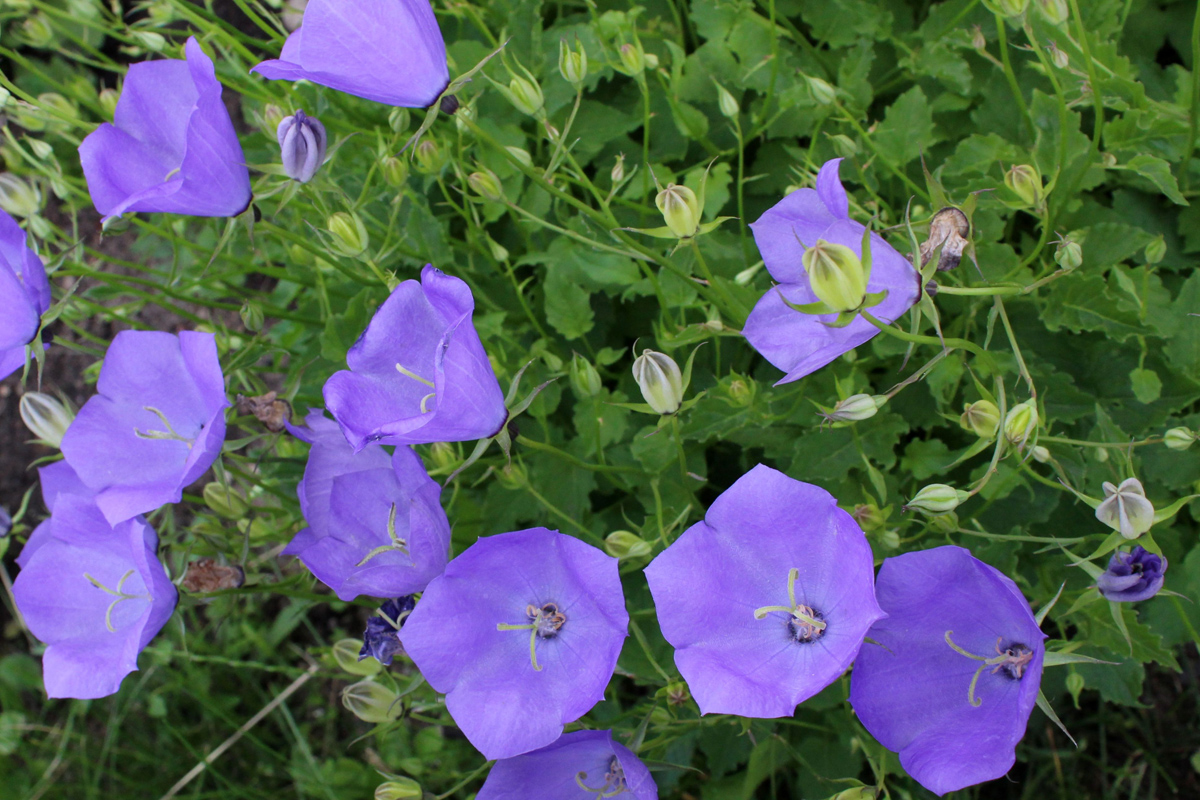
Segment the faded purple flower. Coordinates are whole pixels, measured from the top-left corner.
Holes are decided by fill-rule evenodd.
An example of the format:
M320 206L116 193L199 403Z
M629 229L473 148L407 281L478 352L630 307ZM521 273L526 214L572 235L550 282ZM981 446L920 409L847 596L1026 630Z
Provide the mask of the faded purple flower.
M324 161L327 147L327 137L325 129L321 122L314 117L307 116L302 110L297 110L294 115L286 117L281 121L277 129L277 139L281 149L282 164L285 172L289 177L302 183L310 181Z
M759 301L744 326L744 335L753 347L786 375L778 383L782 384L804 377L875 336L879 330L860 316L841 329L827 325L838 317L833 313L818 315L801 313L785 304L780 294L793 304L804 305L818 301L802 261L806 248L812 248L820 240L851 249L861 259L864 226L850 218L848 198L837 175L841 158L825 162L818 175L816 189L800 189L788 195L750 226L769 273L780 285L771 288ZM871 234L872 271L866 289L868 293L889 292L881 304L866 309L886 324L895 321L915 303L918 297L919 275L910 263L877 234Z
M377 311L363 334L347 353L348 370L335 373L324 386L325 403L356 452L370 443L403 445L474 440L498 434L507 419L504 396L472 322L474 301L468 284L426 264L420 279L401 282Z
M627 795L633 800L658 800L657 787L647 768L632 751L612 738L611 731L577 731L563 735L547 747L525 754L499 760L493 767L477 795L477 800L592 800Z
M84 485L96 493L95 502L112 524L181 499L183 488L200 478L221 452L225 434L224 409L229 406L213 334L187 331L177 335L154 331L122 331L111 342L97 382L98 394L87 401L63 437L60 449Z
M1118 551L1111 557L1107 570L1097 578L1097 588L1106 599L1119 602L1135 602L1148 599L1156 595L1163 587L1168 564L1165 557L1150 552L1138 545L1128 552Z
M393 597L422 591L431 579L442 572L449 558L450 526L440 503L441 487L429 477L419 457L407 446L398 446L392 456L375 444L356 453L348 444L338 425L316 409L307 416L307 430L292 428L313 444L303 479L297 487L301 508L309 527L300 531L282 553L298 556L316 577L333 589L340 599L349 601L362 594L380 597Z
M888 617L876 623L866 635L875 642L864 646L852 671L850 701L863 725L885 747L898 753L905 770L928 790L940 795L1005 775L1015 762L1015 752L1038 696L1043 665L1045 639L1024 597L1013 581L958 546L944 546L885 559L876 583L877 598Z
M450 83L444 42L429 0L310 0L305 8L301 26L289 36L283 47L280 59L261 62L251 70L269 79L306 80L343 92L387 105L417 108L430 106Z
M792 716L797 705L835 681L852 663L871 624L884 616L873 595L873 556L861 528L827 491L760 464L750 470L714 501L703 520L692 526L645 569L663 636L676 648L675 662L703 713L724 713L763 718Z
M396 653L402 650L398 632L415 606L415 595L407 595L402 597L391 599L384 603L379 610L379 615L369 617L364 633L364 643L358 657L359 662L370 656L386 666L391 664Z
M509 758L550 744L561 736L564 725L578 719L602 699L626 636L628 621L616 559L577 539L543 528L533 528L479 539L448 565L445 572L430 584L399 635L404 647L431 686L446 696L446 707L469 741L489 759Z
M137 669L137 656L167 621L176 605L177 593L156 555L157 535L141 516L110 525L96 506L81 496L67 494L57 498L47 533L32 555L22 554L23 565L12 589L17 604L32 634L48 646L43 657L44 685L50 698L97 698L116 693L124 676Z
M161 212L202 216L235 216L245 210L251 201L250 179L244 156L226 108L212 62L193 37L185 45L186 61L169 59L133 64L129 69L116 109L113 124L105 123L88 135L78 149L93 203L105 219L128 212Z
M0 210L0 310L0 375L0 381L24 365L30 345L37 335L41 322L41 316L50 308L51 292L42 261L34 251L28 247L26 233L8 213Z

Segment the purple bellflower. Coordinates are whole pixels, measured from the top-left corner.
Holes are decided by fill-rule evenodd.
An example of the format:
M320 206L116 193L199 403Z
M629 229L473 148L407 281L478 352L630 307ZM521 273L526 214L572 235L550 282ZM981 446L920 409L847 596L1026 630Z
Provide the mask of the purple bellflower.
M760 464L741 477L714 501L703 520L689 528L645 569L664 637L676 648L675 662L703 713L724 713L763 718L792 716L797 705L837 679L852 663L871 624L884 616L873 595L873 555L861 529L828 492Z
M99 698L115 693L126 675L137 669L137 656L172 615L178 595L156 555L157 535L141 516L110 525L95 505L81 496L65 494L57 498L47 532L32 554L22 553L23 566L12 588L16 602L32 634L47 645L43 659L44 685L50 698Z
M491 437L500 431L507 419L504 396L472 322L474 301L468 284L426 264L420 279L401 282L377 311L363 334L347 353L348 370L335 373L324 385L324 400L356 452L370 443L404 445L472 440Z
M229 406L213 334L185 331L177 335L154 331L122 331L111 342L97 382L98 394L87 401L62 438L61 449L67 461L85 485L96 493L95 501L111 524L180 500L183 488L200 478L221 452L225 434L224 409Z
M430 584L399 635L406 651L434 690L446 694L446 707L468 740L489 759L509 758L550 744L561 736L564 725L577 719L602 700L627 632L628 619L616 559L577 539L542 527L481 538L448 564L445 572Z
M311 180L324 161L327 148L327 135L324 126L317 118L306 115L302 110L297 110L295 114L284 118L277 127L277 139L281 149L282 164L287 175L298 182L305 183Z
M386 601L379 610L379 615L369 617L364 633L364 643L358 657L359 661L371 656L385 666L391 665L396 653L402 650L399 635L399 631L415 607L415 595L407 595Z
M303 79L343 92L387 105L417 108L432 105L450 82L444 42L429 0L310 0L305 8L301 26L289 36L283 47L280 59L261 62L251 70L269 79L298 80Z
M526 754L500 760L493 766L484 784L476 795L477 800L592 800L627 795L632 800L658 800L657 787L649 771L633 752L612 738L611 731L577 731L565 734L548 746Z
M86 500L92 501L95 493L82 483L72 467L65 461L59 461L38 469L44 506L52 513L59 498L66 495L74 495ZM51 521L48 517L32 531L16 562L22 569L39 548L52 537L51 530Z
M205 216L236 216L248 207L252 197L249 173L211 61L193 37L185 45L186 60L158 60L131 65L115 110L114 124L104 123L86 137L78 149L94 207L107 219L128 212L159 212Z
M25 365L29 345L37 335L41 322L41 316L50 308L51 292L42 261L27 245L26 233L9 214L0 209L0 309L4 309L0 316L0 381Z
M313 444L303 478L297 489L302 511L310 527L301 530L282 553L297 556L319 580L331 587L340 599L348 601L362 594L380 597L393 597L422 591L430 580L442 572L449 558L450 526L440 502L441 487L429 477L418 455L408 446L398 446L392 456L375 444L356 453L348 444L338 425L317 410L307 416L308 430L293 428Z
M837 313L807 314L789 307L783 300L802 306L819 300L803 262L806 251L821 242L852 250L855 257L861 258L865 227L849 217L849 201L837 174L841 158L827 161L819 171L815 188L795 190L750 225L767 270L779 285L770 289L758 302L743 328L748 342L769 361L787 374L778 383L792 382L811 373L875 336L879 330L859 315L843 327L833 327ZM882 302L867 309L870 314L889 324L905 313L918 299L919 275L910 263L876 233L870 236L872 268L866 289L868 293L888 292Z
M1043 666L1045 637L1020 590L1010 579L958 546L943 546L885 559L876 584L877 598L888 617L875 624L867 635L874 642L863 647L852 671L850 701L861 722L882 745L898 754L904 769L924 787L939 795L1003 776L1015 764L1015 749L1038 697Z
M1129 552L1118 551L1111 557L1107 570L1097 578L1097 588L1107 600L1120 602L1135 602L1148 599L1156 595L1163 587L1168 564L1166 558L1148 551L1138 544Z

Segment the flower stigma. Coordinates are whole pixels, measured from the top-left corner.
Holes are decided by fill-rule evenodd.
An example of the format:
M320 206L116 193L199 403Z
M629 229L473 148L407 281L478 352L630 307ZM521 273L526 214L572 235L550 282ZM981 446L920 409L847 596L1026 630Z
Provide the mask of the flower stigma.
M396 369L400 374L424 384L431 388L435 388L435 384L411 371L404 367L400 363L395 364ZM430 399L436 397L436 391L423 396L420 401L420 410L421 414L430 413L427 404Z
M610 761L608 770L604 776L604 783L599 787L590 787L584 782L588 776L586 770L576 774L576 782L579 787L588 793L595 794L602 798L613 797L629 791L623 770L617 758L614 755Z
M993 667L992 674L1001 673L1012 680L1020 680L1034 657L1033 650L1023 643L1012 643L1002 649L1001 645L1002 639L998 637L995 648L997 655L989 658L972 653L958 646L952 639L952 631L946 631L945 640L952 649L961 655L981 663L974 673L968 688L968 700L973 707L981 706L982 699L975 696L974 692L979 678L983 670L990 666Z
M535 671L542 671L542 666L538 664L536 656L536 642L539 637L545 639L554 638L565 623L567 619L555 602L548 602L539 607L534 604L529 604L526 608L526 615L529 620L527 624L517 624L497 623L497 631L530 630L530 658Z
M396 504L392 503L389 510L387 529L389 544L382 545L373 549L360 561L354 566L361 567L375 557L385 552L396 551L400 552L411 559L406 540L398 536L395 523L397 510Z
M189 450L193 448L194 438L186 438L176 432L162 411L154 407L144 405L143 409L157 416L166 428L165 431L154 430L142 431L135 427L134 431L137 438L178 441L185 443Z
M771 612L783 612L790 615L786 625L794 641L801 644L811 643L823 636L828 624L821 613L809 605L797 603L794 586L798 576L798 568L789 569L788 584L789 606L763 606L754 611L754 618L761 621Z
M115 634L116 630L112 623L112 611L123 600L146 598L152 600L150 593L136 595L124 593L123 588L126 581L137 571L131 568L119 578L116 589L109 589L88 573L84 573L84 577L94 586L108 594L113 595L116 599L111 602L106 610L105 617L105 625L108 631Z

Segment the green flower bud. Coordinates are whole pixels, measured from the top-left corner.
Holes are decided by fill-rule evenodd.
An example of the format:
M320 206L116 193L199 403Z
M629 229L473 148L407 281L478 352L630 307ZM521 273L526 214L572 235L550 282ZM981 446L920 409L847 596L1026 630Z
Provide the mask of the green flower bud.
M960 419L960 425L963 429L972 431L981 439L990 439L995 435L1000 423L1000 412L995 404L986 400L982 400L964 405L964 411Z
M762 269L761 261L759 264L753 266L738 272L735 276L734 281L738 286L747 286L752 282L754 278Z
M19 404L20 416L25 425L42 443L55 448L60 447L63 436L74 419L74 413L69 404L60 401L50 395L38 392L26 392L21 398Z
M953 533L959 529L959 519L957 515L953 510L945 513L932 516L928 519L928 524L930 529L938 533Z
M1073 671L1067 675L1065 680L1066 688L1071 695L1076 708L1079 708L1078 702L1080 694L1085 687L1085 679L1080 673Z
M740 106L738 102L730 92L724 87L720 83L716 83L718 95L718 107L722 115L731 120L736 119L740 112Z
M857 504L850 514L864 532L870 532L881 529L886 523L887 516L875 503Z
M542 109L544 102L544 97L542 91L536 82L520 76L514 76L510 82L506 96L516 109L525 114L532 116Z
M369 679L347 686L342 693L343 706L361 720L376 724L391 721L398 718L402 712L402 704L398 695L393 691Z
M837 134L829 138L836 154L843 158L851 158L859 153L859 148L856 142L850 137L844 134Z
M814 294L836 312L850 311L859 308L865 300L867 283L865 273L859 257L848 247L819 239L816 244L806 250L802 258L802 263L809 277Z
M1052 455L1048 448L1039 445L1032 448L1031 453L1033 459L1039 463L1049 463L1052 459Z
M735 375L731 375L726 390L729 402L736 407L747 407L752 404L757 392L757 385L752 378Z
M881 543L886 549L893 550L898 549L901 543L898 530L894 529L890 529L883 532L880 536Z
M1145 260L1147 264L1156 264L1161 262L1166 254L1166 245L1163 237L1160 235L1145 246L1144 251Z
M986 50L987 43L985 38L979 25L975 25L973 28L972 39L972 47L976 50L982 52Z
M460 460L453 445L445 442L438 442L431 445L429 453L430 459L435 469L440 472L448 472L457 466Z
M608 555L618 559L626 559L644 557L650 555L652 551L651 546L640 537L629 531L620 530L610 533L605 539L605 550Z
M834 423L835 427L840 423L849 423L865 420L875 416L879 408L888 401L888 397L880 395L876 396L859 393L846 398L840 401L831 409L823 411L821 415L826 422Z
M954 510L971 495L946 484L932 484L924 487L904 506L904 510L917 510L930 517L946 514Z
M623 153L616 156L614 165L610 174L610 179L614 187L619 184L624 180L625 174L624 163L625 157Z
M38 159L44 161L49 160L53 154L53 147L48 143L39 139L27 138L26 143L30 148Z
M1052 25L1060 25L1064 23L1068 20L1070 13L1068 3L1064 0L1036 0L1036 4L1043 17Z
M339 668L350 674L362 677L369 677L381 672L382 664L372 656L359 661L358 656L362 648L362 639L345 638L338 641L332 646L332 655Z
M588 62L586 50L581 42L576 42L577 49L570 48L564 38L560 42L559 67L562 77L578 89L586 78L588 70Z
M674 414L682 404L684 390L680 368L673 358L665 354L647 349L636 358L632 368L634 378L638 385L644 399L657 414L664 415Z
M1013 18L1018 17L1025 13L1028 6L1029 0L991 0L991 3L984 3L1005 17Z
M250 507L248 502L243 494L235 488L226 486L218 482L210 482L205 485L202 492L206 505L212 510L222 517L233 520L243 519L248 514Z
M1056 249L1054 257L1059 266L1065 269L1077 269L1082 263L1082 252L1080 244L1070 237L1068 237L1060 241Z
M824 80L820 78L809 76L805 76L806 81L813 100L819 105L830 105L834 103L836 99L836 89Z
M380 162L380 166L385 182L393 188L401 188L406 184L409 173L409 167L408 162L402 159L390 155L383 158Z
M588 360L575 352L572 358L569 374L569 380L573 391L580 400L594 397L600 394L602 387L601 377L596 369Z
M503 488L510 490L517 490L522 488L528 484L528 478L527 471L519 462L513 461L500 470L496 471L497 480Z
M1099 463L1107 463L1110 457L1107 449L1102 447L1092 448L1092 458Z
M652 70L656 69L659 65L659 59L655 54L648 52L644 52L643 56L645 63L647 69Z
M134 31L134 39L146 50L152 52L159 53L166 49L168 43L165 37L158 33L151 31Z
M256 301L246 300L238 312L245 328L252 332L257 332L261 330L265 320L263 310L261 304Z
M843 790L828 798L828 800L875 800L876 796L876 791L874 787L864 785L850 788Z
M497 242L490 236L485 235L490 254L497 262L504 262L508 260L510 256L509 250Z
M46 48L52 43L54 36L53 28L45 15L40 12L24 20L21 27L22 36L27 44L35 48Z
M502 201L504 197L502 187L498 178L488 170L473 172L468 177L468 183L475 192L485 199L493 202Z
M646 66L645 54L640 44L631 44L627 43L620 46L619 51L620 60L625 72L630 75L642 74Z
M1044 198L1042 179L1039 171L1034 166L1023 164L1013 166L1005 175L1005 184L1023 203L1025 208L1037 208L1042 205Z
M331 241L335 250L345 257L356 257L365 252L369 244L369 235L363 223L357 215L347 212L336 212L327 219L327 228L332 235Z
M527 167L531 166L533 162L531 154L526 150L522 148L513 146L509 146L504 148L520 163Z
M411 117L409 110L405 108L396 107L391 110L388 117L389 127L396 133L401 133L407 131L410 125Z
M420 785L412 779L404 777L400 777L381 784L374 791L374 800L419 800L423 795Z
M1176 427L1167 431L1164 436L1164 444L1170 449L1180 451L1190 448L1197 438L1197 434L1185 427Z
M15 217L29 217L38 213L42 206L42 194L35 184L28 182L14 173L0 173L0 208Z
M1119 531L1125 539L1136 539L1148 531L1154 523L1155 510L1150 501L1146 498L1143 486L1137 478L1128 478L1118 486L1108 482L1103 483L1105 498L1096 508L1095 515L1098 520L1114 530Z
M688 238L698 233L702 212L699 201L695 193L688 187L671 183L657 194L655 202L671 232L680 238Z
M1057 46L1052 42L1048 47L1052 62L1060 69L1064 70L1068 68L1070 63L1070 59L1068 54Z
M279 126L286 115L282 108L273 103L268 103L262 109L260 115L260 125L264 133L274 139Z
M1030 438L1035 432L1039 423L1039 416L1035 402L1030 400L1019 404L1008 410L1004 423L1004 434L1007 441L1016 446L1021 451Z
M424 174L434 174L440 172L445 164L446 156L435 140L431 139L424 139L416 147L415 157L419 168Z

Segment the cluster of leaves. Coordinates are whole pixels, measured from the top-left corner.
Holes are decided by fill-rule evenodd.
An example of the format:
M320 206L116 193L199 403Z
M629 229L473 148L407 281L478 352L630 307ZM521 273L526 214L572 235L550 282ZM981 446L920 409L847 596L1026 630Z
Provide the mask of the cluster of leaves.
M1098 497L1103 483L1137 475L1158 508L1192 492L1200 476L1196 453L1164 448L1163 430L1200 424L1200 276L1191 268L1200 249L1200 170L1194 157L1200 99L1195 3L1087 0L1058 26L1030 7L1024 18L1007 20L978 0L656 0L644 4L498 0L437 5L454 75L508 43L459 95L464 109L438 119L417 148L399 153L417 125L411 115L307 84L266 83L247 71L285 39L278 0L157 0L126 8L93 0L6 0L0 8L5 170L36 191L38 210L25 218L53 272L59 311L45 382L55 389L57 354L84 354L93 381L108 338L123 327L214 331L231 395L277 391L298 409L321 405L321 388L391 287L430 262L470 283L477 302L476 326L504 385L525 365L527 386L554 379L522 416L510 461L493 448L445 489L455 553L488 534L545 524L620 553L632 631L606 699L584 721L639 744L665 797L829 796L861 779L903 798L922 792L852 717L844 679L782 721L699 718L660 635L641 568L743 472L761 461L830 490L846 508L876 506L880 523L868 532L877 557L954 542L1014 577L1036 610L1067 585L1044 625L1054 645L1116 664L1075 664L1048 672L1042 688L1080 743L1071 749L1036 711L1015 772L1019 785L989 787L990 796L1043 796L1081 784L1109 797L1196 790L1188 762L1197 734L1147 722L1141 703L1182 704L1172 672L1200 627L1199 607L1171 596L1112 612L1063 549L1087 556L1108 533L1058 480ZM306 446L238 416L208 492L154 518L173 577L201 556L243 566L245 586L183 597L179 612L117 696L101 702L44 703L33 643L11 624L0 647L0 782L17 796L159 794L314 663L316 675L186 788L184 796L267 797L286 785L300 797L364 797L388 774L409 776L440 799L477 790L484 765L404 658L374 680L404 696L401 716L369 726L340 708L337 693L354 680L330 654L335 641L359 635L371 602L340 603L278 551L303 524L295 494ZM924 313L920 344L882 335L811 376L787 386L738 334L751 307L771 285L746 224L839 155L857 219L873 218L902 252L910 250L905 221L922 236L941 190L958 205L974 195L973 260L940 277L935 319ZM127 63L177 53L189 32L213 55L255 176L253 212L230 222L154 216L129 219L101 238L74 148L97 123L108 118ZM1037 400L1049 462L994 454L958 423L963 406L987 394ZM684 359L698 346L687 407L668 429L624 406L638 399L629 352L637 341ZM659 226L655 183L699 187L707 169L704 218L737 217L681 248L625 229ZM283 177L273 131L282 114L301 108L330 131L329 161L303 187ZM1153 532L1170 562L1167 588L1200 597L1195 517L1186 509ZM901 504L929 481L979 489L950 522L901 512ZM850 426L824 429L819 410L855 393L891 396L879 414ZM1003 183L1012 164L1034 164L1047 181L1045 203L1029 209ZM528 115L495 90L526 70L540 83L545 106ZM470 444L419 448L433 475L447 477L470 452ZM562 40L587 51L589 71L578 91L558 71ZM353 213L368 234L359 254L326 229L333 212ZM603 381L597 393L569 378L574 357L594 364ZM1054 260L1060 236L1081 245L1082 265L1062 267ZM986 359L936 345L938 334L988 348ZM482 197L469 175L492 172L502 192ZM645 54L641 72L621 57L623 44ZM14 538L38 516L33 500Z

